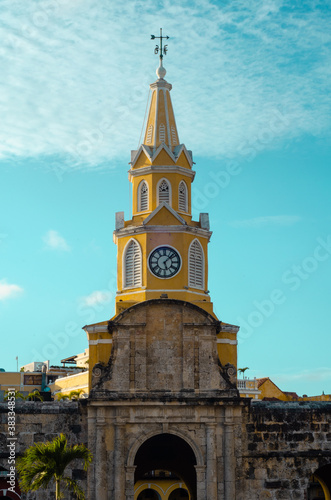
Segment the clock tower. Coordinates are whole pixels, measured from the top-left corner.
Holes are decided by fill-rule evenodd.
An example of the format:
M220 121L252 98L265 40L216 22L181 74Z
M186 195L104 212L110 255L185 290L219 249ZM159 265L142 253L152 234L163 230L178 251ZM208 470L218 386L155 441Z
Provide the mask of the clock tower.
M115 316L107 321L85 326L89 343L89 397L87 402L89 447L98 460L89 470L89 499L143 500L152 488L162 491L161 484L152 471L166 471L175 475L179 482L170 486L193 500L235 499L234 424L240 429L241 403L236 385L237 345L236 336L239 328L219 320L214 313L208 290L208 243L211 237L208 214L201 213L198 221L192 220L191 186L195 176L192 154L180 141L170 95L172 85L165 80L166 72L162 60L167 48L162 46L163 37L161 31L156 52L160 54L160 62L156 72L157 80L151 84L151 96L143 142L131 155L129 177L133 192L132 219L125 220L123 212L117 212L114 241L118 248L116 308ZM161 498L174 498L170 491Z
M160 64L156 72L158 79L150 85L151 97L143 143L137 150L131 152L129 179L132 184L133 195L132 220L125 221L123 212L116 213L116 228L114 232L114 241L118 247L118 286L116 298L116 314L139 302L162 297L187 301L196 304L212 315L213 309L208 290L208 260L207 247L211 236L208 213L201 213L198 221L192 220L191 186L195 176L192 154L180 141L170 95L172 85L165 80L166 71L163 65L163 58L160 56Z
M156 53L160 53L159 66L156 71L157 80L150 85L151 95L143 142L138 149L131 152L129 179L132 185L132 218L125 221L124 212L117 212L113 239L118 248L117 257L117 284L115 316L111 320L83 327L88 335L90 372L89 383L92 387L92 369L98 363L108 363L113 349L113 342L110 325L125 312L138 305L161 299L189 304L202 310L217 323L217 353L221 364L237 366L237 335L238 327L219 321L214 312L208 289L208 245L211 235L208 213L200 213L198 222L192 219L191 185L195 177L194 164L192 154L180 141L170 94L172 85L165 80L166 71L163 65L163 56L166 52L166 46L162 48L163 36L161 31L160 41L160 49L157 45Z

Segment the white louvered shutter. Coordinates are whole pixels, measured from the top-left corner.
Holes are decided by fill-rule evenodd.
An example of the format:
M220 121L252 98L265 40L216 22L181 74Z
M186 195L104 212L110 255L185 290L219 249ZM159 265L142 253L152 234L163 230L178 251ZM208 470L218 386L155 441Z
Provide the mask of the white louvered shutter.
M200 243L195 239L194 242L190 245L189 252L189 286L197 288L204 288L204 267L203 250Z
M169 203L170 195L170 190L168 182L166 180L162 180L162 181L159 185L158 191L159 199L159 203L164 202L165 202Z
M138 198L139 202L138 211L141 211L148 210L148 186L146 182L142 182L139 187L139 193Z
M179 197L178 202L179 210L187 212L187 189L186 185L182 180L179 185L179 189L178 196Z
M124 287L136 287L141 286L141 277L142 273L141 266L141 251L139 246L137 242L132 239L126 250L125 257L125 268L124 283Z

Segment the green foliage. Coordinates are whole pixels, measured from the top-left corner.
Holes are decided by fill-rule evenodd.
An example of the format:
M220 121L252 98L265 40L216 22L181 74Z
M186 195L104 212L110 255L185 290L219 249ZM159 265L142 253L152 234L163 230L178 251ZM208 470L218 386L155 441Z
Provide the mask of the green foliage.
M35 401L37 400L42 401L44 400L43 396L40 393L38 389L35 390L31 392L26 396L21 393L17 391L15 391L15 398L17 399L21 399L24 401L28 400L30 401L34 400ZM4 399L5 401L8 400L9 396L9 390L5 391Z
M55 480L56 492L56 500L63 498L63 494L61 491L61 485L64 484L64 490L68 490L74 493L78 500L85 500L85 495L83 491L75 480L69 477L65 476L65 470L69 463L80 458L84 463L84 469L86 471L93 458L91 453L84 444L68 446L66 436L62 434L47 443L37 443L26 450L23 455L17 459L17 469L20 480L20 486L23 491L35 491L41 488L46 489L51 482Z
M31 392L24 398L30 401L32 400L37 401L35 400L44 401L44 399L38 390L35 390Z
M77 390L72 390L69 394L69 399L72 400L77 400L81 397L80 396L83 392L83 390L81 389Z
M21 393L17 391L15 391L15 397L16 399L20 399L25 400L26 398L26 396L25 396ZM5 391L4 400L7 401L9 397L9 391L7 390ZM11 390L10 392L12 392Z
M69 398L70 397L66 394L59 393L58 395L57 393L57 400L59 401L64 400L68 400Z
M245 371L249 369L249 367L245 367L243 368L238 368L238 372L241 372L243 376L244 379L244 375Z

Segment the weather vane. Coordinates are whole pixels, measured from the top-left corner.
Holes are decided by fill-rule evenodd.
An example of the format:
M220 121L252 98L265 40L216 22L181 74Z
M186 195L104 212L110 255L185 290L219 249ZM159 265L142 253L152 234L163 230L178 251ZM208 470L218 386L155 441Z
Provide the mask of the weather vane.
M160 39L160 46L158 45L156 45L155 50L154 49L155 54L159 54L159 56L162 63L163 55L167 55L168 46L166 45L165 44L163 48L163 39L168 40L169 38L169 36L162 36L162 28L160 28L160 36L151 35L151 39L153 40L156 39Z

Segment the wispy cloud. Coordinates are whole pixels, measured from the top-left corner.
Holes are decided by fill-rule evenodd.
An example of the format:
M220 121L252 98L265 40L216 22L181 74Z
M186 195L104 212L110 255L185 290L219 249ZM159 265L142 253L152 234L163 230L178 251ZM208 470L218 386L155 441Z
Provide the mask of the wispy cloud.
M18 285L8 283L6 279L2 279L4 280L0 280L0 301L4 300L17 297L23 293L23 288Z
M63 251L70 251L70 247L66 241L63 236L60 235L57 231L53 230L49 230L42 238L44 242L47 249Z
M300 216L292 215L279 215L277 216L265 216L249 219L232 221L228 224L233 227L242 228L259 228L267 226L289 226L294 224L302 220Z
M113 294L109 291L95 291L90 294L90 295L83 297L80 299L80 303L83 305L92 307L98 305L106 304L111 302L113 298Z
M174 86L172 93L181 140L198 155L230 157L242 156L243 149L258 140L260 149L274 148L286 140L308 134L325 136L330 133L330 95L328 91L331 73L330 56L330 8L318 1L293 4L290 0L228 1L194 0L190 2L128 0L125 4L113 2L76 1L30 2L28 7L19 0L2 0L0 29L3 78L0 91L0 102L2 122L0 137L0 158L34 156L45 159L44 164L60 168L84 168L99 165L109 168L120 158L129 157L129 150L137 146L148 93L148 84L155 79L154 69L158 59L153 55L154 43L150 39L150 31L157 33L160 23L170 37L168 54L166 58L167 78ZM184 18L186 30L181 29Z
M304 370L300 372L294 373L286 373L270 375L271 380L277 380L278 383L292 382L305 382L309 383L314 382L326 382L330 383L331 379L331 367L320 367L318 368L314 368L310 370Z

